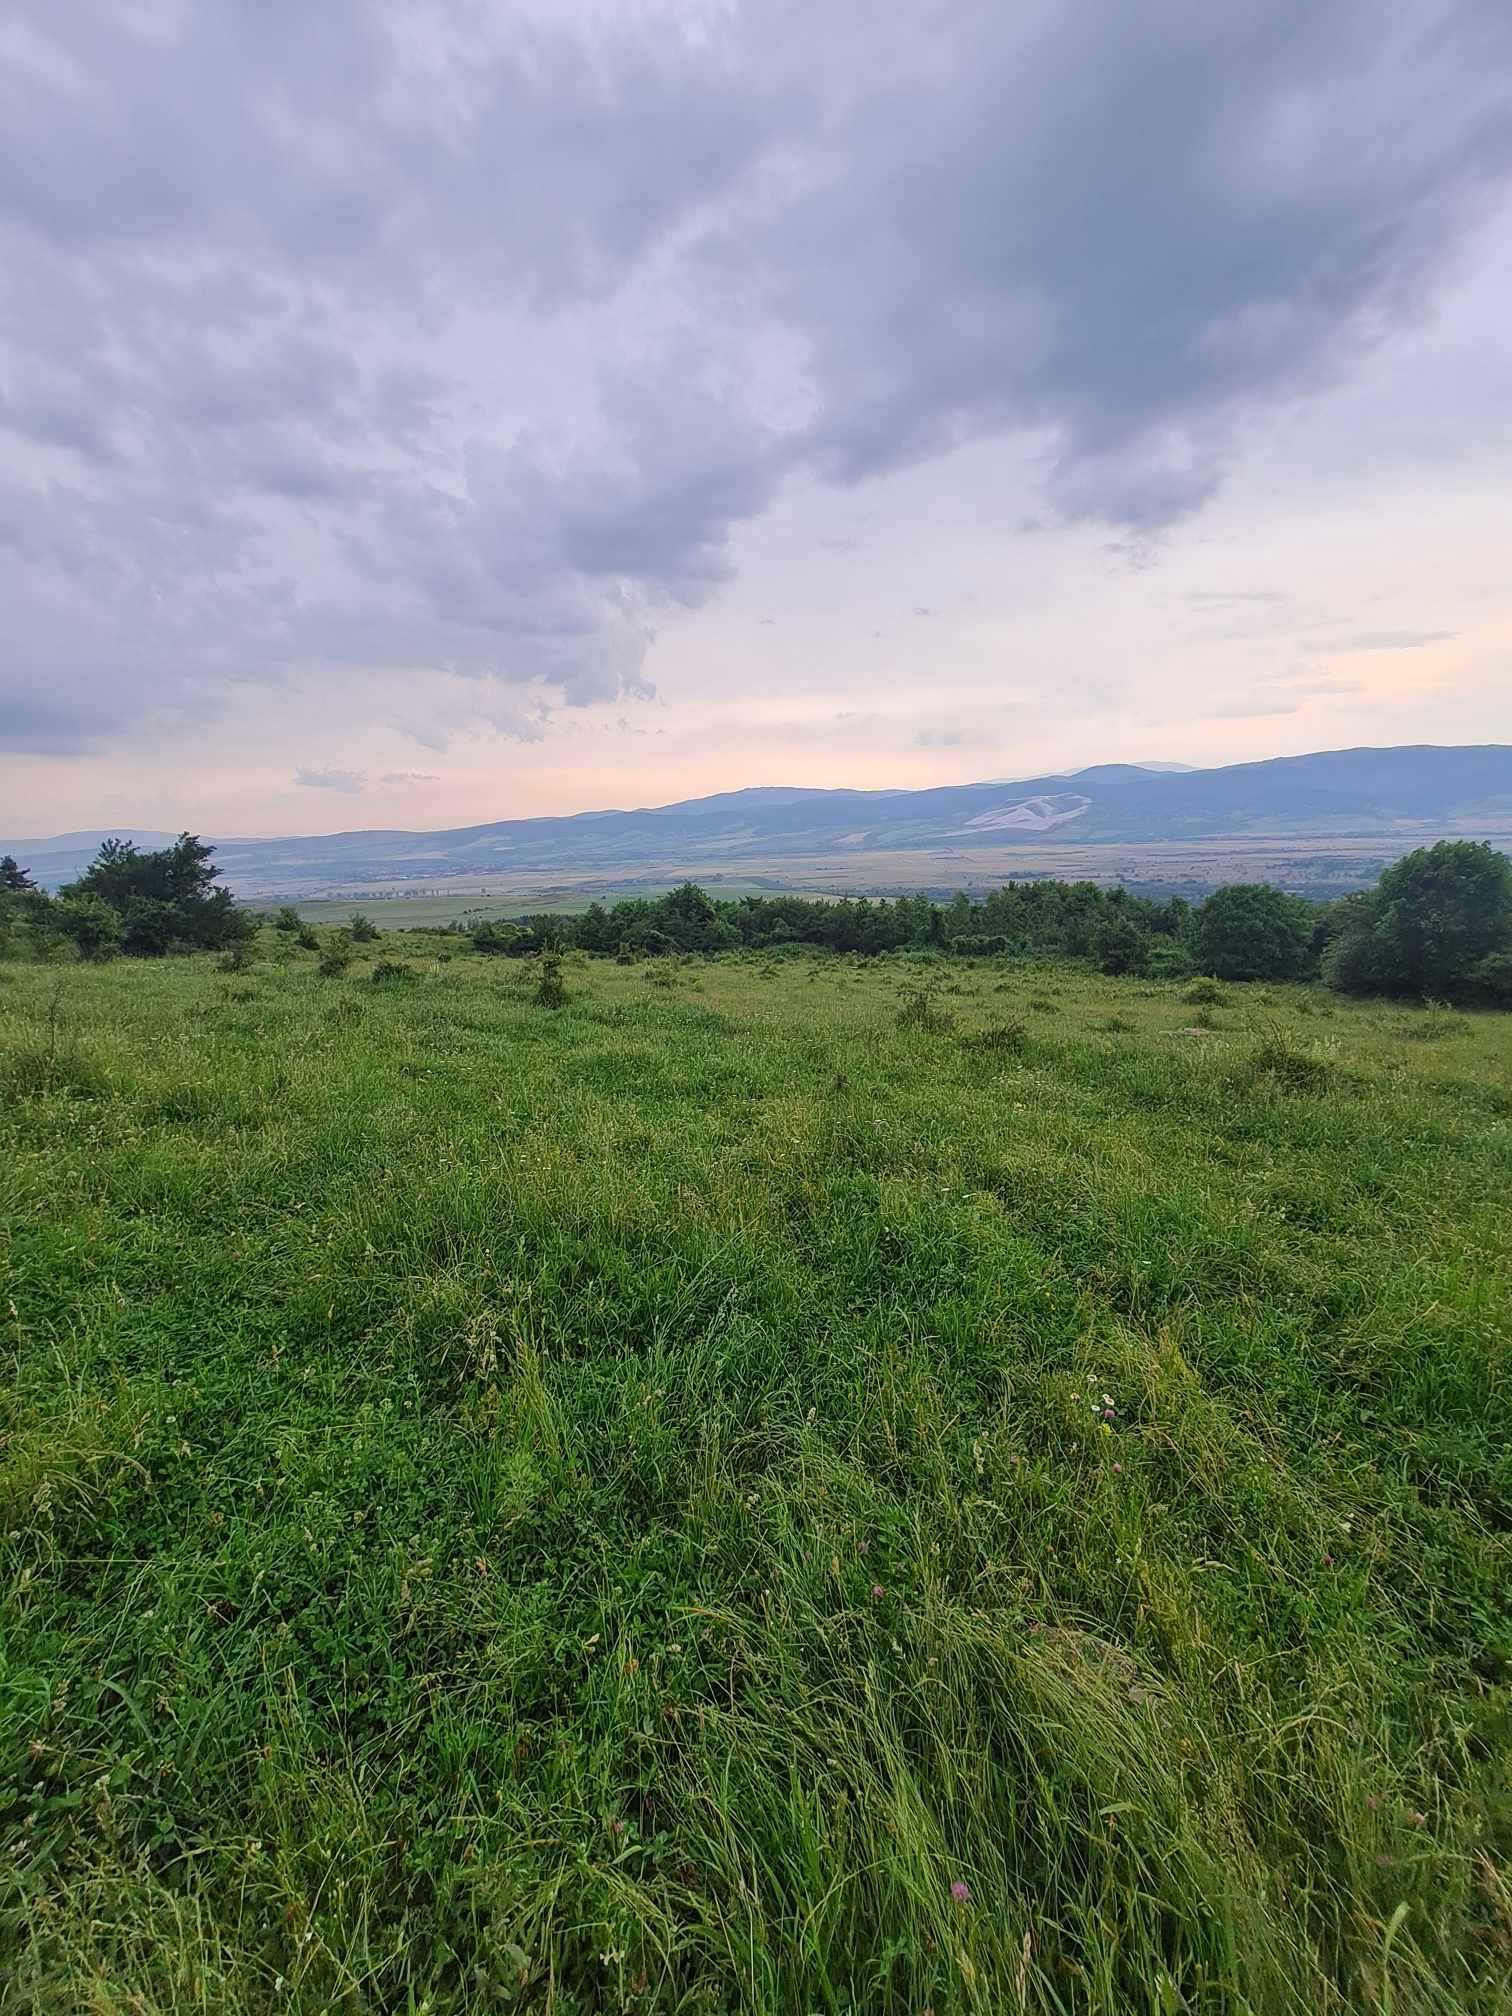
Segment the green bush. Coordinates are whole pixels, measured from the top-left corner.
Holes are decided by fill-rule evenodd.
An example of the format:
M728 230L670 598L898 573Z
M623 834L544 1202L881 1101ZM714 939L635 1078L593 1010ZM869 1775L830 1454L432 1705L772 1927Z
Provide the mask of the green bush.
M1500 1007L1512 1007L1512 949L1493 952L1478 960L1471 970L1467 992L1473 998L1489 1005Z
M1213 892L1196 913L1192 950L1197 964L1204 972L1225 980L1284 980L1298 977L1308 968L1315 918L1312 908L1303 900L1267 884L1229 884Z
M1204 977L1195 981L1183 991L1181 998L1184 1003L1196 1006L1216 1006L1224 1004L1228 998L1225 990L1215 979Z
M81 959L90 962L104 961L116 955L122 947L122 925L120 915L96 893L85 892L67 896L56 905L56 922L61 933L75 948Z
M1337 908L1334 935L1325 955L1325 976L1333 987L1348 993L1494 1000L1506 969L1499 962L1512 958L1512 863L1486 843L1447 841L1408 854L1385 871L1374 891L1349 898Z
M351 955L344 945L335 944L324 951L318 962L317 973L321 978L339 978L345 974L351 964Z
M365 943L377 941L381 934L375 923L363 913L354 910L346 928L349 936L353 943Z
M385 959L377 962L369 978L373 984L382 985L413 983L419 978L414 969L405 962Z
M87 897L104 902L122 919L121 949L135 956L157 956L176 949L222 950L257 933L257 917L237 907L227 889L214 887L218 872L209 862L214 849L186 831L171 847L142 853L130 842L107 840L84 875L61 892L64 901Z
M301 927L301 921L297 908L286 905L280 908L273 922L273 929L283 933L297 933Z

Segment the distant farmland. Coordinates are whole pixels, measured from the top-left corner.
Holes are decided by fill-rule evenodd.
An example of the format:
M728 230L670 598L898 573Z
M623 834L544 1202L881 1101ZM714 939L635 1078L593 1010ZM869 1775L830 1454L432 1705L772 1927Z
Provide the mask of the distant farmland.
M657 893L690 878L720 897L780 892L832 896L976 893L1016 880L1053 878L1123 884L1134 890L1201 897L1223 883L1265 880L1321 901L1373 884L1384 866L1434 837L1415 832L1397 839L1223 838L1189 842L1046 844L869 852L751 860L739 866L678 855L618 875L598 869L516 870L485 876L335 879L312 886L295 878L230 879L243 901L291 901L314 920L341 915L355 903L382 904L389 925L446 923L456 917L522 910L574 909ZM1512 850L1512 830L1483 836Z

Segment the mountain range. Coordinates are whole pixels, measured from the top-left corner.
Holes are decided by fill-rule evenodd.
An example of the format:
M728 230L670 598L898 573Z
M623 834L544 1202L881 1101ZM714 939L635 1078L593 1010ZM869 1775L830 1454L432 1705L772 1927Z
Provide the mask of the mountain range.
M1330 751L1199 770L1124 764L1097 765L1068 774L911 790L868 790L774 787L744 789L653 808L503 820L432 832L369 830L276 839L218 839L216 856L229 886L246 895L396 883L438 885L519 874L654 872L674 865L699 864L726 874L747 865L904 853L1012 850L1016 858L1047 843L1183 843L1263 836L1324 842L1373 838L1396 841L1458 833L1512 838L1512 745L1416 746ZM55 884L80 871L102 835L86 831L39 840L0 841L44 882ZM164 834L130 834L142 845L163 844Z

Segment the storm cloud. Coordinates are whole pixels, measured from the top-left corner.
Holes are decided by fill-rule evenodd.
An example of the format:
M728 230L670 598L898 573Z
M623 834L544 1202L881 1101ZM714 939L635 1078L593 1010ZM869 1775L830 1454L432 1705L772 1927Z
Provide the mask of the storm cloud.
M395 673L439 682L395 720L422 746L441 747L460 724L531 743L560 710L650 695L647 655L658 628L721 591L740 529L762 523L794 482L852 489L987 438L1028 445L1037 489L1006 523L1093 520L1135 554L1222 489L1239 429L1347 376L1394 332L1423 318L1463 249L1506 201L1512 166L1512 12L1499 0L1363 0L1002 6L657 6L514 11L459 4L50 5L19 0L0 29L0 385L0 591L8 619L0 682L0 747L60 755L212 717L233 689ZM1347 647L1409 648L1427 633ZM349 790L317 767L300 783Z

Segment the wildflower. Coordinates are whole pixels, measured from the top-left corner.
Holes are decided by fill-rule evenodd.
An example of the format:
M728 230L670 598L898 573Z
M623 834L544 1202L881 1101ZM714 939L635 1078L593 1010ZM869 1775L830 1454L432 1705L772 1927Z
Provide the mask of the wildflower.
M883 1598L886 1592L884 1585L877 1583L872 1586L871 1593L873 1600L879 1600Z
M951 1897L955 1902L964 1904L971 1901L972 1894L969 1886L965 1881L957 1880L951 1884Z
M1116 1473L1121 1473L1123 1468L1121 1463L1115 1462L1112 1466L1113 1471Z

